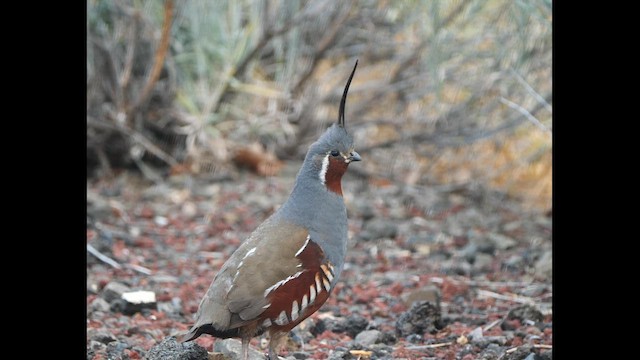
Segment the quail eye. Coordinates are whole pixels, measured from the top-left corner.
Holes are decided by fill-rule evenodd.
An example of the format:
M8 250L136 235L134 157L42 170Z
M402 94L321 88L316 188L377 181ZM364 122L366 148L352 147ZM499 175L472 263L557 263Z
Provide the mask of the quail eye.
M331 156L336 157L340 155L339 151L335 150L334 150L330 152Z

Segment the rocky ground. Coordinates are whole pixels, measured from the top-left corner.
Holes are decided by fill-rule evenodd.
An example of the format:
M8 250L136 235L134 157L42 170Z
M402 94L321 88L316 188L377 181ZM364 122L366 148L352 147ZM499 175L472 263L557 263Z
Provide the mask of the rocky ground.
M342 181L350 224L350 246L341 280L324 306L294 330L282 357L289 359L552 359L551 216L524 209L518 201L476 185L423 187L392 185L374 186L348 173ZM179 344L171 336L188 329L201 299L217 270L245 237L286 199L299 164L290 164L280 176L266 179L244 172L223 180L207 176L174 175L161 184L148 184L127 172L111 180L89 180L87 186L87 359L184 359L235 358L239 343L234 340L221 341L205 335L191 343ZM252 340L252 358L264 358L266 340L258 338ZM226 355L206 355L215 344L216 351Z

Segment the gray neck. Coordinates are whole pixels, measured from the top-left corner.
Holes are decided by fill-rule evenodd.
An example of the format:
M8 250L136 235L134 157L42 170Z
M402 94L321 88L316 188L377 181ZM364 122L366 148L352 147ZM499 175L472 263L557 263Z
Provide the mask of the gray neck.
M317 173L320 171L309 171L303 166L299 173L292 191L289 197L278 212L285 218L293 221L312 230L320 231L323 226L336 226L342 222L337 219L343 219L346 226L346 208L342 196L328 190L325 185L321 183Z
M330 261L335 264L341 264L346 252L347 240L347 219L346 208L342 196L328 190L318 177L319 169L315 169L312 162L306 159L298 175L292 192L287 200L274 216L283 220L291 221L308 229L313 239L321 245ZM321 234L332 234L333 236L323 238Z

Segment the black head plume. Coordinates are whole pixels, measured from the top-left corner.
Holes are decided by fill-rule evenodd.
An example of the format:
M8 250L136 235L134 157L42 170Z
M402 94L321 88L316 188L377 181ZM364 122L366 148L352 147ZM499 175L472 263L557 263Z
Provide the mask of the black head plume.
M356 62L352 72L345 87L341 100L339 110L339 117L338 124L340 127L345 128L345 120L344 113L347 95L349 87L356 70L358 64L358 60L356 60Z

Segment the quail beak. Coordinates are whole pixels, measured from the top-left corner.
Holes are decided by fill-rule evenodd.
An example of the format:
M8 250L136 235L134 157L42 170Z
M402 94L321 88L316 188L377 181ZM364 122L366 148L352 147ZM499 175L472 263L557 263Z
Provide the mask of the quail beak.
M360 161L362 160L360 156L356 151L352 151L347 159L347 161L348 163L356 161Z

